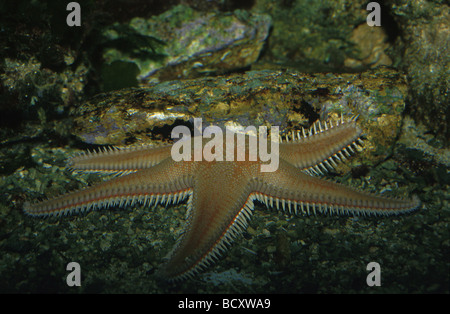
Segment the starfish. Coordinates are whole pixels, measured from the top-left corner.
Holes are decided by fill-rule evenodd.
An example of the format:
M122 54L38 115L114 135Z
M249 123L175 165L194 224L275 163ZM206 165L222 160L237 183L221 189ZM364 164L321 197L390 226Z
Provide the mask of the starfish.
M259 201L267 206L297 214L319 213L365 215L389 215L409 212L419 207L420 202L416 196L411 199L390 198L351 189L343 185L316 177L343 160L362 145L361 130L353 117L346 121L341 117L340 122L316 122L308 132L304 130L282 140L279 146L279 165L277 170L272 172L261 172L260 165L264 163L260 160L252 161L174 161L171 155L171 145L155 147L112 148L97 152L83 153L71 159L68 166L77 171L115 172L120 176L91 187L32 204L28 202L24 204L24 212L34 216L65 215L99 208L131 206L137 201L149 205L179 203L187 198L186 226L182 235L160 270L160 274L171 280L184 279L193 276L216 260L246 228L254 209L254 202Z

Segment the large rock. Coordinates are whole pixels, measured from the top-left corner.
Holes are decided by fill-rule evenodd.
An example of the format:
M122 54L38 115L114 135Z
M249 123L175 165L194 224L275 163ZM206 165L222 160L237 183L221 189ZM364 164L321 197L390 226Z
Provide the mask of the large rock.
M247 67L256 61L268 35L271 22L270 16L266 14L258 14L237 10L231 13L200 12L186 6L178 5L160 15L146 19L138 17L134 18L126 25L117 25L108 30L105 35L113 45L104 51L103 57L106 63L114 67L118 67L114 63L121 62L134 63L138 69L137 78L140 83L158 82L172 79L189 78L216 73L222 73ZM127 50L122 43L135 44L138 40L148 44L145 51Z
M449 134L448 123L450 116L449 106L450 84L450 7L442 1L408 0L391 0L390 4L393 16L402 33L401 39L405 46L403 60L403 66L406 71L409 85L409 101L411 105L410 113L416 120L422 122L434 133L448 145Z
M310 75L292 71L252 71L242 74L220 77L212 77L160 83L152 87L127 89L99 95L79 108L74 132L82 141L93 144L124 145L134 143L148 143L158 140L169 140L171 128L178 124L192 125L193 118L203 118L203 126L215 125L237 129L251 125L256 126L280 126L280 130L285 134L309 126L316 120L336 119L342 116L360 115L358 120L368 139L365 152L372 162L386 157L399 133L406 94L406 84L403 75L392 69L382 68L377 70L356 74L318 74Z

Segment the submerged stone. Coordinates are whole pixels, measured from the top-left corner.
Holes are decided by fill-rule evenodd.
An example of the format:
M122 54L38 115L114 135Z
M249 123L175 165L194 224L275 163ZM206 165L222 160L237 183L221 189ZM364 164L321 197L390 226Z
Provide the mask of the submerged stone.
M447 3L436 1L415 1L397 0L392 2L392 9L393 17L397 23L402 33L402 40L405 46L402 65L407 74L409 87L409 95L408 99L411 107L410 111L415 120L423 123L444 142L445 147L449 145L450 132L448 127L449 113L450 59L449 55L450 45L450 9Z
M406 84L402 75L395 70L384 68L357 74L318 74L310 75L292 71L251 71L244 74L165 82L146 88L131 88L100 95L80 107L77 113L74 132L82 141L93 144L125 145L135 143L151 143L155 141L170 141L170 133L173 126L181 124L191 126L194 118L202 118L204 127L211 125L239 130L248 126L279 126L284 135L293 130L310 127L315 120L337 119L342 115L346 116L359 115L358 121L367 137L365 155L372 156L373 161L386 156L397 137L400 127L406 92Z
M270 15L264 14L250 13L238 10L232 13L200 12L186 6L178 5L160 15L146 19L138 17L131 20L127 26L136 32L135 37L146 38L153 42L145 53L138 53L112 47L104 52L103 57L108 65L118 61L131 62L137 65L139 69L138 79L141 83L158 82L173 79L195 77L213 73L222 73L247 67L256 61L268 35L271 22ZM123 35L128 41L130 36L129 30L122 35L116 30L121 28L118 26L109 30L104 34L112 41L118 41Z

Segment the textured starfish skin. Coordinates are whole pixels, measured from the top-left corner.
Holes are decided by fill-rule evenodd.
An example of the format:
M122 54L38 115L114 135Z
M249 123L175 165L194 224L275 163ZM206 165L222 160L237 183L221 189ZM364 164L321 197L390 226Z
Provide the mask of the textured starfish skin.
M382 215L399 214L416 209L421 204L415 196L411 200L388 198L354 190L339 184L317 178L311 174L321 173L342 159L357 146L361 132L353 118L346 122L342 121L334 126L330 124L315 124L308 134L292 136L291 140L279 143L279 169L273 172L260 172L261 161L187 161L175 162L171 157L171 146L153 148L145 147L107 150L103 152L83 154L72 159L69 165L75 170L88 171L115 172L123 175L92 187L33 204L25 203L24 211L35 216L62 215L104 207L132 205L137 201L150 205L177 203L188 197L185 231L162 268L160 273L168 279L180 279L192 276L215 260L246 227L254 207L255 199L269 206L299 214L315 212L342 214L378 214Z

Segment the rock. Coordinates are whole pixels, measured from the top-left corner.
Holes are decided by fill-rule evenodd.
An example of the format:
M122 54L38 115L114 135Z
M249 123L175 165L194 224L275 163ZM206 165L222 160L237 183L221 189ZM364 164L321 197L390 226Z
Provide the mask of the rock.
M203 76L207 74L222 73L247 67L256 61L268 35L271 22L270 16L266 14L249 13L245 11L237 10L232 13L199 12L187 6L178 5L160 15L146 19L138 17L131 20L129 24L121 27L130 28L137 33L133 35L138 39L150 41L149 45L155 44L149 50L139 54L135 52L112 47L104 51L103 57L108 65L118 61L135 63L139 69L138 79L140 83L144 84L176 79ZM120 41L122 35L129 41L130 31L121 34L117 30L122 26L117 26L104 33L110 41Z
M0 81L7 91L16 97L17 109L24 110L31 110L28 108L39 105L43 107L43 102L47 107L54 106L54 111L63 111L75 101L79 101L83 93L87 72L87 68L82 64L77 66L75 70L66 68L62 71L58 72L43 67L42 63L32 57L25 62L20 60L5 58L4 63L4 72L0 74ZM12 106L8 103L0 103L0 109L4 110L6 106ZM73 62L70 59L66 62Z
M358 74L318 74L310 75L292 71L252 71L242 74L177 81L164 82L151 87L127 89L100 95L80 107L76 114L74 133L84 142L92 144L126 145L133 143L151 143L155 141L169 141L172 127L179 124L192 126L193 118L202 118L203 126L214 125L238 130L248 126L279 126L284 135L293 130L301 130L301 127L309 128L315 120L337 119L342 115L346 116L359 115L359 122L367 137L365 155L373 163L387 156L399 133L406 94L406 87L403 75L392 69L382 68L375 71L370 71Z
M385 31L382 27L370 27L366 23L361 24L353 30L350 40L355 44L359 51L358 56L354 58L349 57L345 59L344 64L347 67L357 69L367 67L374 68L381 65L388 66L392 65L392 61L385 51L389 48L388 37Z
M438 134L447 144L450 137L448 126L449 116L450 56L449 58L450 42L450 7L446 4L441 4L431 1L417 0L413 1L405 0L389 0L393 15L402 33L402 40L405 46L403 58L403 66L407 73L409 86L409 101L411 105L410 112L415 119L425 124L433 133Z
M368 13L365 9L368 1L304 1L296 0L284 1L256 0L253 11L271 14L273 27L267 51L263 58L270 61L309 72L336 71L341 71L345 68L344 60L358 55L357 47L350 41L354 28L364 22Z
M436 138L428 132L424 125L415 123L413 119L409 117L405 117L402 129L401 136L398 141L399 147L407 150L420 152L420 160L424 160L433 164L441 164L448 168L450 167L450 149L442 148L442 143L436 140Z

